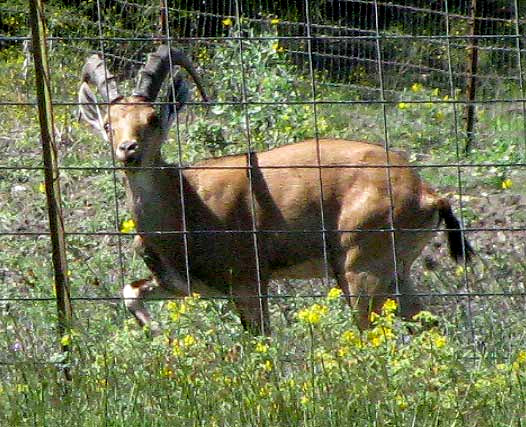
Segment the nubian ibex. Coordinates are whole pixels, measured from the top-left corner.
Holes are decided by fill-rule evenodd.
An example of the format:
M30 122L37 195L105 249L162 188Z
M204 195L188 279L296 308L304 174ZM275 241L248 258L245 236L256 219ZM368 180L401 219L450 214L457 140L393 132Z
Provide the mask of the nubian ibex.
M465 239L448 200L439 196L421 179L402 154L371 143L333 139L308 140L262 152L213 158L182 169L164 162L161 156L161 146L178 111L186 103L189 88L180 71L171 79L165 103L156 110L154 105L162 85L174 65L182 66L188 72L205 100L206 96L200 77L185 54L162 45L148 59L140 74L136 88L129 98L120 95L114 78L98 55L91 56L84 66L79 96L81 116L107 140L112 143L115 159L123 165L129 202L137 229L135 245L154 276L126 285L123 292L127 306L141 325L150 325L151 318L144 304L145 299L188 294L190 287L204 296L212 295L231 296L244 327L256 333L270 333L267 292L269 279L323 277L326 269L337 282L351 306L355 307L360 327L368 327L369 311L378 311L389 294L398 291L401 316L409 318L422 308L409 278L411 266L443 219L446 227L451 256L456 260L469 259L473 250ZM108 105L105 115L101 114L89 85L93 83Z

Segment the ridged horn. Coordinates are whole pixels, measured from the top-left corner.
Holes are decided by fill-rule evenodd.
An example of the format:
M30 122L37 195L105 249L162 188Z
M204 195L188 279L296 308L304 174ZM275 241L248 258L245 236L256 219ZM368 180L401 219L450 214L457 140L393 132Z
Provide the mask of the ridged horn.
M95 85L98 91L106 102L113 103L123 97L118 93L117 83L113 74L105 68L104 62L98 54L95 54L88 58L82 70L82 81L86 82L86 83Z
M170 70L170 65L178 65L184 68L190 75L194 81L204 101L207 103L208 99L201 80L198 74L190 60L185 53L179 50L171 49L164 45L160 45L156 52L148 55L148 59L145 65L141 70L133 96L140 96L151 102L155 101L163 83Z

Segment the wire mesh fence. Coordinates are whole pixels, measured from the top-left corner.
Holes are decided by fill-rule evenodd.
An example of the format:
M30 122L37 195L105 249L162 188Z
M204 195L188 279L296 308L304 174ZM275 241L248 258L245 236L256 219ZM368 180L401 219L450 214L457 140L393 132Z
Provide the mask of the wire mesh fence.
M141 65L160 42L169 44L190 53L209 91L210 103L202 103L196 94L177 120L162 154L181 172L233 168L196 162L204 158L246 153L247 181L256 180L253 153L311 138L340 138L380 142L388 153L406 150L415 170L453 200L465 234L479 252L473 267L446 262L446 247L437 227L413 229L414 233L432 232L437 237L428 245L412 270L418 293L434 311L453 317L464 342L502 358L521 342L522 306L524 302L525 209L526 123L523 74L526 9L516 1L488 2L462 1L413 1L384 2L364 0L313 2L218 1L138 2L120 1L78 3L78 16L63 14L52 8L46 12L56 140L60 173L72 299L76 321L88 330L108 328L96 325L97 318L109 317L119 323L127 315L119 302L120 287L150 274L128 247L136 232L126 227L131 217L126 206L120 168L110 146L77 122L79 74L85 59L94 52L101 53L125 92L129 92ZM3 18L0 48L6 62L0 109L5 124L0 132L2 144L0 233L3 249L1 306L6 325L6 342L25 342L12 326L13 318L23 319L28 303L42 312L22 322L24 328L47 337L49 312L53 300L49 232L44 195L42 155L39 147L33 67L25 4L0 7ZM316 233L325 271L319 280L283 280L274 282L267 293L261 286L258 240L289 231L271 228L259 229L255 215L245 230L194 230L181 227L166 233L184 236L183 246L196 234L245 233L252 247L260 300L270 299L272 316L287 312L291 300L319 298L333 285L327 234L335 230L324 220L323 194ZM186 248L183 276L191 290L192 282L186 277L193 259ZM392 249L396 252L396 226L391 222L387 230L393 237ZM472 128L467 127L468 106L475 106ZM300 229L292 233L298 240L313 230ZM258 201L250 184L251 214ZM288 163L269 168L294 169L294 158ZM470 98L466 87L475 78L474 96ZM315 179L322 181L322 167L317 163ZM38 344L52 352L52 343ZM400 296L397 285L390 295Z

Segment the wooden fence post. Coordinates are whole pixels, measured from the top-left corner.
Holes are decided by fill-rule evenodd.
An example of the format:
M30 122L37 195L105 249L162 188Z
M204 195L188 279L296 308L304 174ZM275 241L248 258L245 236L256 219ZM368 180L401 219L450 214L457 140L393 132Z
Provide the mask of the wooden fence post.
M478 41L476 37L478 28L476 19L477 9L477 0L471 0L469 31L470 38L468 50L469 54L468 58L467 73L466 95L468 102L465 108L466 132L466 136L465 153L467 154L471 149L474 138L475 117L476 107L474 103L476 98L476 94L478 59Z
M52 258L53 262L58 318L58 332L60 344L63 352L69 355L70 346L67 340L62 339L71 329L72 311L68 284L66 251L65 246L65 237L61 204L58 163L54 136L54 128L49 69L48 64L44 14L42 0L29 0L30 16L31 24L37 98L44 166L47 203L52 249ZM64 373L67 379L71 379L70 369L65 368Z

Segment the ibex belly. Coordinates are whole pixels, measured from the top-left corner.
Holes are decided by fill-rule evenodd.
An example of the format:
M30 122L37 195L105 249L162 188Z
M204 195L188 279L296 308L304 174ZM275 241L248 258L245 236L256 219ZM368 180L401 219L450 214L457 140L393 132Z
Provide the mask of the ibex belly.
M325 277L326 275L326 270L329 277L333 278L333 272L329 265L325 266L325 263L323 259L311 259L289 267L280 268L271 272L271 279L307 279Z

